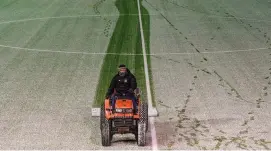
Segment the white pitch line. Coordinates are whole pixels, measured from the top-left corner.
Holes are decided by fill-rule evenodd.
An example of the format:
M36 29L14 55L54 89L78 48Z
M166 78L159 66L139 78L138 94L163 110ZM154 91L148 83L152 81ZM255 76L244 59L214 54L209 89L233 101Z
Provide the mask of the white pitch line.
M138 8L140 29L141 35L142 47L143 51L144 67L145 74L146 86L147 91L148 103L151 108L153 108L152 103L152 99L150 87L149 76L147 60L146 54L145 43L143 29L142 25L141 12L140 4L139 0L137 0ZM150 126L151 130L152 144L152 150L156 150L155 151L158 149L157 145L158 147L157 141L156 132L154 124L154 117L150 117Z
M144 55L157 56L176 55L191 55L210 54L219 54L228 53L247 52L253 52L271 49L271 48L254 48L250 49L228 50L219 51L207 52L203 52L199 53L193 52L192 53L186 52L177 52L159 53L152 53L148 54L144 53L140 54L130 53L112 53L94 52L83 52L78 50L76 51L65 51L65 49L62 50L64 51L54 50L42 49L30 48L26 48L18 47L3 45L0 44L0 47L5 48L15 49L20 50L30 51L37 52L45 52L54 53L73 54L92 55L112 55L129 56ZM217 50L219 50L218 48Z
M0 24L7 24L12 23L23 22L39 20L53 19L68 18L91 17L97 17L102 16L106 17L115 16L123 16L128 15L132 16L136 16L139 14L107 14L99 15L95 14L92 14L88 15L82 15L66 16L61 16L45 17L35 18L31 18L16 20L4 21L0 22ZM249 18L241 17L239 17L235 19L245 20L249 20L257 22L271 22L271 20L265 20ZM205 15L201 17L216 18L235 18L233 17L228 17L212 15L207 16ZM157 16L161 14L159 14L147 14L150 16ZM181 15L178 17L191 17L189 16ZM148 15L146 14L140 14L143 15ZM177 14L176 16L178 16Z
M4 21L0 22L0 24L7 24L12 23L23 22L39 20L53 19L68 18L77 18L82 17L80 18L87 17L97 17L102 16L106 17L115 16L123 16L128 15L132 16L136 16L139 14L107 14L99 15L95 14L91 14L89 15L82 15L66 16L61 16L45 17L35 18L31 18L16 20ZM239 17L236 19L245 20L249 20L257 22L271 22L271 20L265 20L249 18ZM208 16L205 15L201 17L216 18L235 18L233 17L228 17L212 15ZM161 14L159 14L149 14L149 16L157 16ZM189 16L181 15L178 17L191 17ZM143 15L147 15L145 14L140 14ZM176 16L178 16L177 14Z
M82 17L80 18L87 17L98 17L102 16L107 17L108 15L108 17L112 16L110 17L117 16L127 16L125 15L132 16L136 16L139 14L107 14L99 15L95 14L91 14L89 15L81 15L65 16L57 16L47 17L31 18L16 20L4 21L0 22L0 24L7 24L11 23L24 22L31 21L40 20L53 19L68 18L77 18ZM158 15L160 14L150 14L150 16L153 16ZM144 15L146 15L145 13Z

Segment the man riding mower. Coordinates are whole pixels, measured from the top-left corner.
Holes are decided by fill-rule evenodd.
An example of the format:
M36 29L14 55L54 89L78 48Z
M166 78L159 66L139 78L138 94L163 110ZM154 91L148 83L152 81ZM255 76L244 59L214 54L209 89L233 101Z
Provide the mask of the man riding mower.
M118 74L114 76L109 87L104 103L101 105L100 120L100 125L102 141L102 146L110 146L114 134L123 134L130 133L134 134L138 145L143 147L146 143L146 134L148 127L148 104L142 101L140 97L140 93L141 93L139 88L137 88L137 84L135 76L127 69L125 65L120 65Z
M119 67L119 71L118 74L115 75L111 81L108 91L106 95L106 99L110 99L112 103L112 108L113 114L115 111L115 106L116 98L121 96L125 96L131 98L133 102L133 106L134 112L135 114L137 111L137 102L134 92L136 90L137 86L137 84L135 76L131 73L129 69L127 69L125 65L121 64Z

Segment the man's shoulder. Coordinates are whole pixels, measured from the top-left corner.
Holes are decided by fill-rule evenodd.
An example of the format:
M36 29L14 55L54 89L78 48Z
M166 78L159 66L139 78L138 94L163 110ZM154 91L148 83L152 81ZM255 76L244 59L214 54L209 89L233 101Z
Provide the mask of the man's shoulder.
M130 71L129 75L131 78L135 78L134 73L133 75Z
M117 74L115 74L112 79L114 79L118 78L119 75Z

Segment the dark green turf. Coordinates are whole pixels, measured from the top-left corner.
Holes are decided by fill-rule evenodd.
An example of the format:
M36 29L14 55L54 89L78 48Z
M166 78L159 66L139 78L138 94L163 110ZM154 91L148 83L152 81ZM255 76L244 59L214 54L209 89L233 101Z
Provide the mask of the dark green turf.
M146 53L149 54L150 54L150 16L146 14L149 14L147 10L147 9L144 8L142 4L142 0L140 0L141 6L141 14L144 14L141 18L142 18L142 23L144 34L145 43ZM151 92L152 98L152 105L155 106L156 106L154 95L155 94L153 88L154 88L153 81L151 66L151 60L150 55L147 55L148 69L150 81ZM145 83L145 80L144 81Z
M120 14L126 14L119 16L116 26L107 49L107 53L124 53L141 54L143 53L142 48L140 30L139 21L139 17L136 15L128 15L131 14L138 14L137 0L117 0L115 4L118 9ZM138 87L142 90L143 94L143 99L146 100L146 84L145 79L144 66L143 55L134 55L136 56L128 55L115 55L107 54L104 59L104 61L100 73L99 81L96 92L94 104L95 107L99 107L104 100L105 96L112 78L117 72L117 68L119 64L126 64L131 71L133 72L137 79ZM150 53L150 49L149 42L150 35L149 31L150 25L150 19L147 11L141 4L141 9L142 17L142 21L144 33L146 46L146 53ZM148 56L149 76L151 75L151 67L150 56ZM154 97L153 99L153 105L155 104ZM152 78L150 77L151 83L152 87ZM151 94L154 95L154 93Z

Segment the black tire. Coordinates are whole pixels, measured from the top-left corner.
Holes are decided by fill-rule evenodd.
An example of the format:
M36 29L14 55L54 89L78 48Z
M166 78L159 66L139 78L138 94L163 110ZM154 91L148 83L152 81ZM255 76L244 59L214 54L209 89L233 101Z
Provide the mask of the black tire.
M135 139L138 143L138 134L136 133L135 135Z
M102 130L102 123L104 122L105 114L105 108L104 103L103 103L100 108L100 130Z
M138 130L137 128L133 134L135 135L135 139L137 143L138 140ZM136 127L138 127L138 121L136 121Z
M138 127L137 134L137 138L136 136L138 146L145 146L146 144L146 134L148 126L148 104L146 102L142 102L140 106L139 116Z
M147 102L142 102L141 105L140 113L138 113L142 116L142 120L146 121L146 133L148 130L148 106Z
M143 109L144 111L142 112L146 113L144 115L144 119L146 119L146 133L148 130L148 124L149 126L148 117L148 104L146 103L143 104Z
M106 119L105 114L105 109L104 102L101 107L100 114L100 126L101 132L102 146L109 146L111 145L111 141L112 137L111 130L112 127L111 120Z

